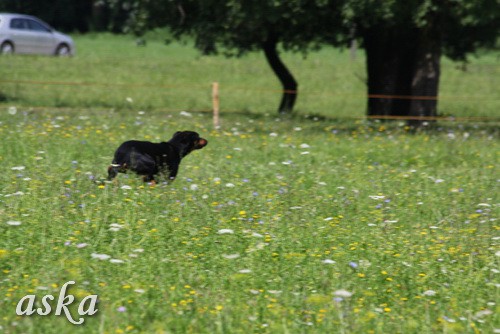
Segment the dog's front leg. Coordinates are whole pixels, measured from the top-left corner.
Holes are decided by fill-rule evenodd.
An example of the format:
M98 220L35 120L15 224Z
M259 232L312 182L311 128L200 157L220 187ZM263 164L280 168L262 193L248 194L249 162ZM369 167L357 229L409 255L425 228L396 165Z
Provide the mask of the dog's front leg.
M179 166L180 165L176 164L174 165L170 165L168 169L169 173L168 178L169 183L172 183L175 179L178 172Z

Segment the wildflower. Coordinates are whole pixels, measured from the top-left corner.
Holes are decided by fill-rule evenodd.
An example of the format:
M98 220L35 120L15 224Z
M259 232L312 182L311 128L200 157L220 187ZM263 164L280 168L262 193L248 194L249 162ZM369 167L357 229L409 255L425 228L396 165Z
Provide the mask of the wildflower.
M243 270L239 270L239 273L245 274L253 272L249 269L241 269Z
M224 254L221 256L227 259L235 259L240 257L241 256L237 253L233 254Z
M427 290L423 292L422 295L427 296L432 296L436 295L437 292L433 290Z
M349 262L349 266L354 269L358 268L358 264L354 262Z
M88 244L86 243L80 243L75 246L78 248L84 248L88 246Z
M308 144L304 143L299 146L299 147L303 149L310 148L310 146Z
M123 228L123 225L118 224L114 223L113 223L109 225L111 226L110 227L109 230L115 232L116 232Z
M334 264L337 262L335 261L330 259L326 259L322 261L322 263L327 264Z
M370 195L369 198L376 200L384 199L386 197L382 195Z
M475 314L475 318L479 318L489 315L493 314L493 311L492 311L488 309L484 309L484 310L479 311Z
M15 115L17 112L17 108L14 106L10 106L8 109L8 113L11 115Z
M197 188L199 188L197 184L191 184L190 186L190 190L195 191L199 189Z
M93 259L106 260L107 260L112 256L105 254L92 253L91 256Z
M338 297L347 298L351 297L353 294L353 293L343 289L341 289L334 292L334 295Z
M121 189L128 190L132 189L132 187L128 185L125 185L121 187Z
M22 224L20 221L7 221L6 224L12 226L18 226Z
M221 229L216 233L221 234L234 234L234 231L231 229Z
M124 263L124 261L119 259L111 259L110 262L111 263L117 264L122 263Z
M442 318L444 320L450 323L455 323L456 321L456 320L443 315Z
M279 134L273 132L268 135L271 137L277 137L278 135Z
M184 111L181 111L180 114L181 116L188 117L192 117L192 114L188 112Z
M126 312L126 307L125 306L121 306L117 308L117 311L120 312Z
M229 188L232 188L236 186L232 183L226 183L226 185L225 186Z
M16 166L11 168L13 170L15 170L20 171L25 169L25 166Z

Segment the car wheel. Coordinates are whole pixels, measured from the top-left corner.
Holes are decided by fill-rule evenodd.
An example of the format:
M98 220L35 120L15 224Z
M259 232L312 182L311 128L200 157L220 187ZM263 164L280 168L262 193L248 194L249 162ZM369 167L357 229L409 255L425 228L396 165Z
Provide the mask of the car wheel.
M58 46L55 53L56 56L69 56L70 54L70 50L69 46L65 44L62 44Z
M12 43L10 42L4 42L0 47L0 54L13 54L14 52L14 47Z

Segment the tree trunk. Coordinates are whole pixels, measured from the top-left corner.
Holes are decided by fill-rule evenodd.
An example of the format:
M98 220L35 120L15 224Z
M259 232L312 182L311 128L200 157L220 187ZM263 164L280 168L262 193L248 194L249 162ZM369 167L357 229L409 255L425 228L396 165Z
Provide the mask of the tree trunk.
M364 37L367 60L368 83L368 105L367 114L372 117L381 116L403 116L408 114L410 100L405 98L411 94L412 60L412 55L414 48L411 42L412 32L403 33L396 29L389 29L381 27L375 27L365 32Z
M417 117L433 117L437 115L437 101L440 73L441 39L438 32L422 31L419 37L418 46L418 50L415 56L415 62L411 87L412 96L415 98L411 100L409 115ZM408 123L414 127L421 126L424 120L413 120Z
M278 40L274 37L269 37L263 44L263 48L265 56L271 68L280 81L284 90L281 102L278 111L280 114L292 113L298 92L298 85L293 76L280 58L277 49Z
M403 29L383 27L375 27L363 32L367 60L368 84L368 104L367 115L373 117L380 116L381 120L386 116L409 116L420 117L437 116L437 100L440 71L441 41L440 35L432 27L417 29ZM409 121L410 126L420 126L425 119Z

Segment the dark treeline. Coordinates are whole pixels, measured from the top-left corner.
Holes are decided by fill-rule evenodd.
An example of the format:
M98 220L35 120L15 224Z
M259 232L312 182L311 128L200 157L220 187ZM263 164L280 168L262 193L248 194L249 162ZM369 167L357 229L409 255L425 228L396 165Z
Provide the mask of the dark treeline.
M31 15L38 17L48 23L56 29L67 32L79 32L83 33L91 31L111 31L116 33L123 32L123 28L128 17L129 9L124 1L102 0L98 1L92 0L0 0L0 12L6 12L19 13Z

